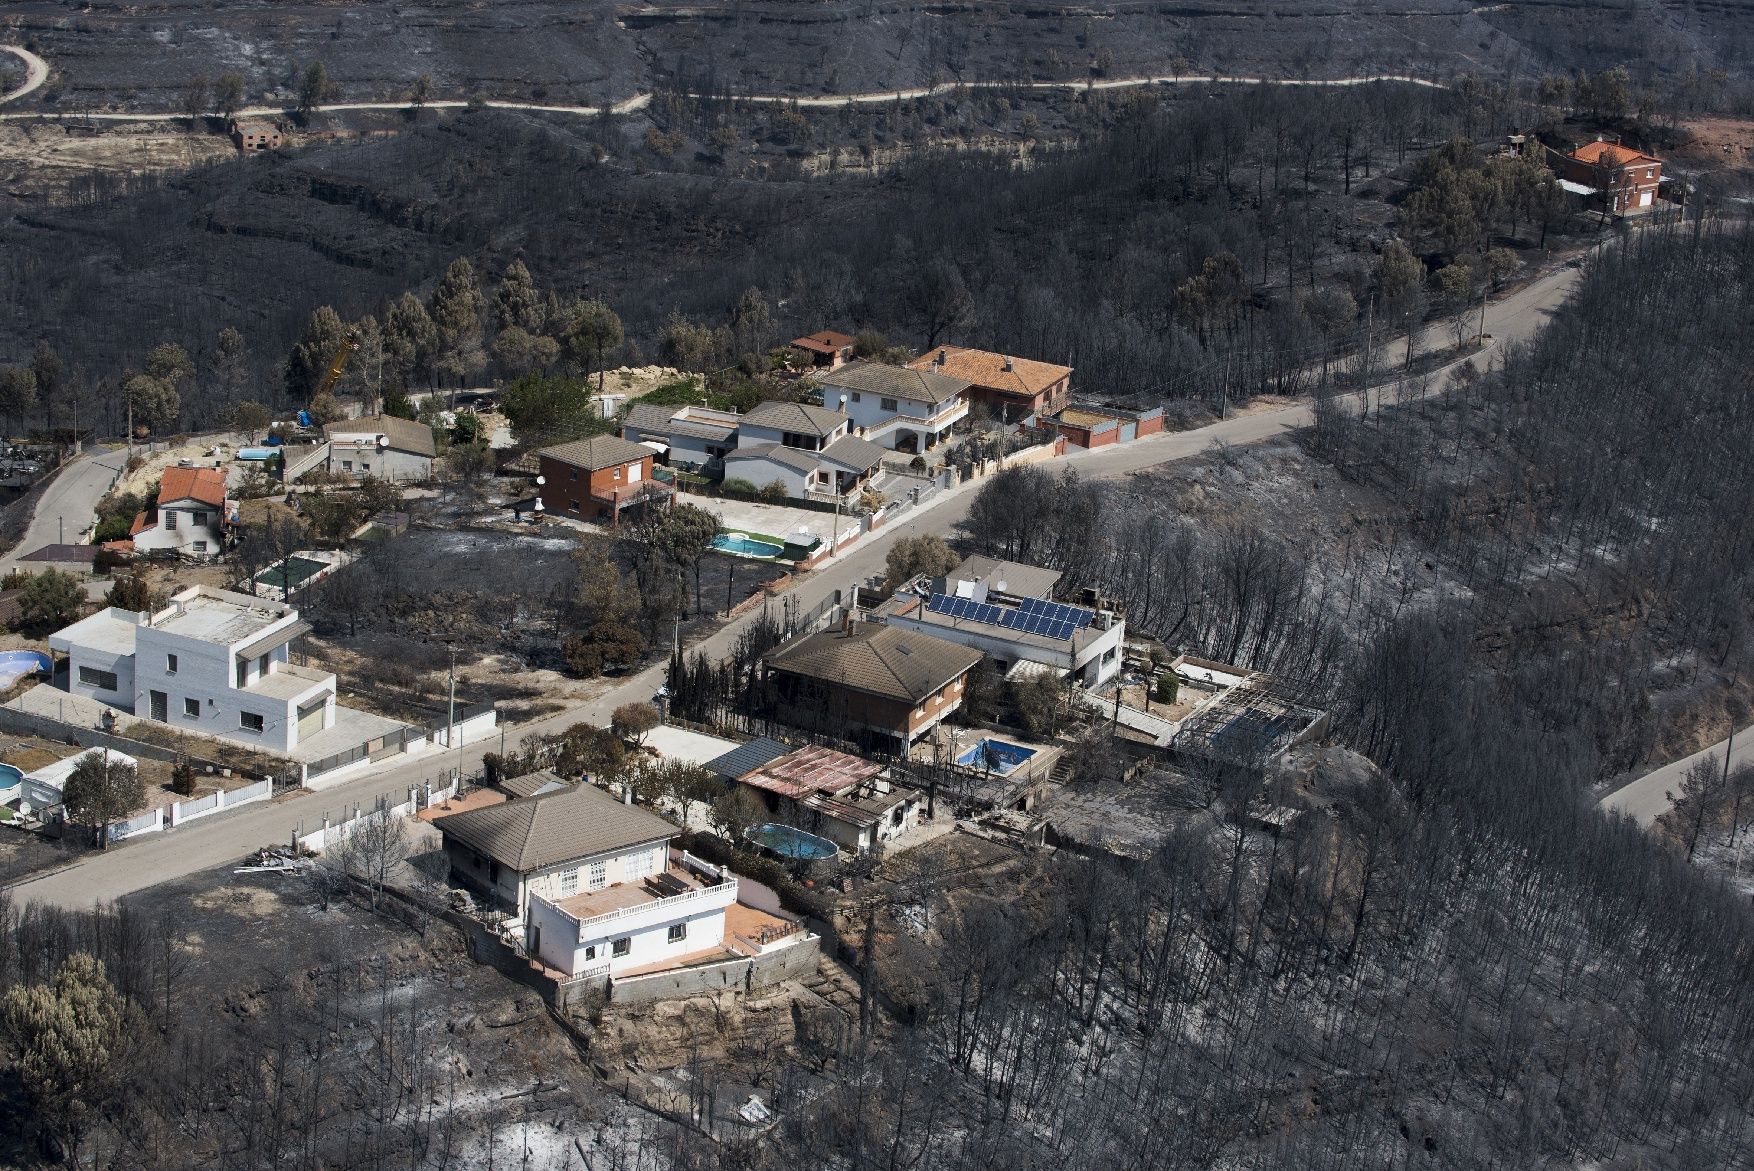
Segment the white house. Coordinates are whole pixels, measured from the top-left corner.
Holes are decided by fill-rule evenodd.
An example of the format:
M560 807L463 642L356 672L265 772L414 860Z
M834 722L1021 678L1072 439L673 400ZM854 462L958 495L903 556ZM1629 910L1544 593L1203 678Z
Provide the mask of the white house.
M291 754L302 740L334 725L336 714L335 675L298 666L289 661L289 644L311 628L290 605L199 585L175 594L164 609L152 613L109 608L52 634L49 647L69 657L68 687L74 693L186 731L222 737L277 754Z
M215 555L221 552L232 507L226 497L225 473L217 468L175 467L166 470L162 478L155 507L156 520L149 511L137 518L132 536L136 550L143 552L172 551L199 556Z
M970 382L929 370L906 369L868 361L856 362L816 377L825 404L843 411L852 421L859 436L894 451L921 453L945 440L954 424L968 416Z
M324 433L329 446L328 465L330 471L391 481L421 481L430 479L436 450L431 428L422 422L386 415L375 415L325 424Z
M670 407L635 402L627 411L621 431L622 438L651 446L668 466L693 470L720 459L736 447L740 416L734 411L720 411L698 406Z
M804 403L773 401L764 401L740 418L737 435L737 447L746 448L776 444L788 448L813 452L821 451L851 432L851 418L842 412Z

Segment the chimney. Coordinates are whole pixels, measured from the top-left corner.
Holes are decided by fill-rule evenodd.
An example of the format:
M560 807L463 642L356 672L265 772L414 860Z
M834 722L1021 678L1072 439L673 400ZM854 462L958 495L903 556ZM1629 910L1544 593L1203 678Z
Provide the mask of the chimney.
M947 349L941 348L938 353L935 359L935 365L942 367L947 363Z
M1003 372L1010 373L1014 372L1014 364L1011 356L1005 356L1003 364Z

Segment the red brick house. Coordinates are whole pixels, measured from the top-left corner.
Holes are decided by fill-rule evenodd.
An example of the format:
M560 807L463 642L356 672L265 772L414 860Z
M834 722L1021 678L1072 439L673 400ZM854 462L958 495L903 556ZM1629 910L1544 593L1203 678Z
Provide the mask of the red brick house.
M800 364L821 369L836 369L852 359L855 341L853 337L834 331L824 330L794 339L790 344Z
M606 521L616 527L626 509L669 501L673 490L652 477L653 449L609 434L541 449L536 453L537 470L545 482L537 490L545 511L590 521Z
M1588 188L1595 208L1617 216L1644 214L1653 209L1658 198L1663 164L1661 160L1611 141L1597 139L1568 154L1552 152L1549 157L1561 180L1571 185L1566 189Z
M282 145L283 136L278 124L260 120L242 120L232 119L229 128L229 134L238 150L243 153L278 149Z
M1001 422L1017 423L1032 415L1051 415L1061 410L1069 403L1072 368L970 348L950 346L941 347L908 363L908 367L964 380L970 384L969 402L983 405Z

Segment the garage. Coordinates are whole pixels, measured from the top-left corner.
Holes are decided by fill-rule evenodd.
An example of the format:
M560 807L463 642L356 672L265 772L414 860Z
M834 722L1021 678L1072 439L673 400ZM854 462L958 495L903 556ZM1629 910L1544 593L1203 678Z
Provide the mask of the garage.
M319 699L308 705L299 708L297 716L297 734L300 739L323 731L326 699Z

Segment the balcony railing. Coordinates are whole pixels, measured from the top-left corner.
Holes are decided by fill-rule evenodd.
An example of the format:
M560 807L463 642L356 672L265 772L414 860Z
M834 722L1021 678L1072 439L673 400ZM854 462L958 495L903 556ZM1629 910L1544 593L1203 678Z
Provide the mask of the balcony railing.
M700 903L727 905L736 901L737 881L733 876L716 885L629 906L617 910L578 920L581 937L587 928L594 928L631 920L641 916L648 916L655 920L667 919L674 911Z

